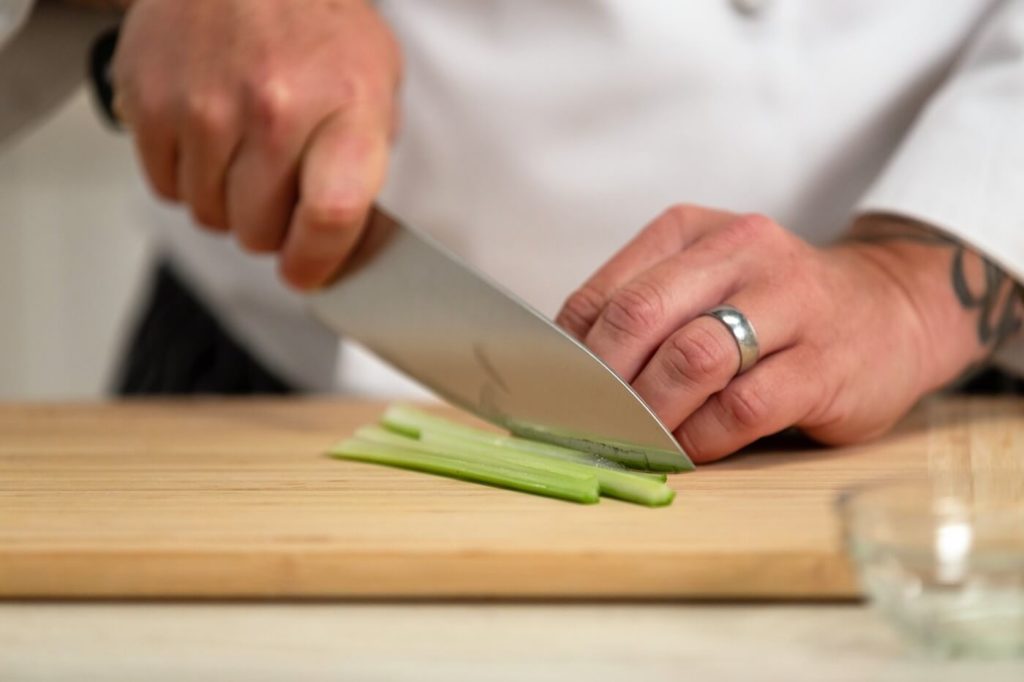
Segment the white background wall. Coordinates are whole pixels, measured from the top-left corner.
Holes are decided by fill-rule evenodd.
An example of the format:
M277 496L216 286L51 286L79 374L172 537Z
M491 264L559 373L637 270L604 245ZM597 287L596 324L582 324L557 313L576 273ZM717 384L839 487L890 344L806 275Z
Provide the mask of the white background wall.
M129 317L129 308L144 288L148 250L145 230L134 216L139 181L128 139L103 129L84 90L80 91L45 123L0 151L0 399L44 399L101 397L108 384L123 328Z

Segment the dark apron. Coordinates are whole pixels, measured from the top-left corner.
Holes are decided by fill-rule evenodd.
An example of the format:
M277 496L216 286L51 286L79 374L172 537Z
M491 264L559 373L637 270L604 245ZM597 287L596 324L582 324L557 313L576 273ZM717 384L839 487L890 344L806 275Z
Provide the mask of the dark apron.
M114 386L115 393L124 396L210 394L244 395L259 394L286 394L294 392L283 380L273 374L224 328L167 264L160 264L154 273L150 293L127 344Z

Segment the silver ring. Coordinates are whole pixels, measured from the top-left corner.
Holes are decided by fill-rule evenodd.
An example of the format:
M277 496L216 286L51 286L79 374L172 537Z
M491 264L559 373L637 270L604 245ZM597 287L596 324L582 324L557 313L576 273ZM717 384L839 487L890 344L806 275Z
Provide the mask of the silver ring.
M736 375L742 374L755 365L759 357L760 349L756 333L752 324L743 313L733 306L721 305L706 311L703 315L712 317L724 324L733 337L739 350L740 363Z

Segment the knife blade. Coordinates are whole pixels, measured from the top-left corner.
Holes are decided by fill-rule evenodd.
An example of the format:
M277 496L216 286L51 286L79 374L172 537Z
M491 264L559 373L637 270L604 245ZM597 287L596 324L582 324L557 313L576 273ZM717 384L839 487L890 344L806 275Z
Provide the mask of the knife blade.
M360 244L336 282L308 297L311 313L343 337L350 338L450 402L517 435L592 451L630 466L676 471L693 469L693 464L664 426L631 387L583 345L531 307L468 266L428 236L397 221L380 209L374 210Z

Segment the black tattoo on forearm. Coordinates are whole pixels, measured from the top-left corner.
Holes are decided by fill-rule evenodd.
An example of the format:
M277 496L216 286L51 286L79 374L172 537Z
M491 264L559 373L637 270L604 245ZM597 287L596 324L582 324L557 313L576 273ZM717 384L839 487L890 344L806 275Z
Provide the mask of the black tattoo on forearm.
M984 269L984 284L981 291L976 294L972 292L966 278L966 270L964 263L966 248L960 245L955 252L951 271L954 290L961 305L968 309L975 309L979 310L978 331L979 341L984 345L997 344L1020 329L1022 321L1021 302L1024 298L1024 289L1021 284L1014 281L999 267L986 258L981 258Z
M993 347L1019 330L1024 322L1024 286L1009 276L995 263L956 240L923 225L905 219L893 217L881 222L860 223L848 238L852 240L866 242L907 241L951 249L952 254L950 270L951 286L959 303L964 309L978 312L977 334L980 344L986 347ZM972 291L967 262L973 257L977 259L982 272L980 287Z

